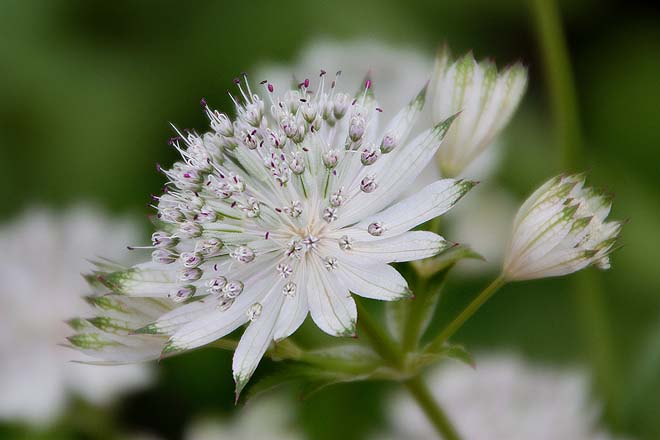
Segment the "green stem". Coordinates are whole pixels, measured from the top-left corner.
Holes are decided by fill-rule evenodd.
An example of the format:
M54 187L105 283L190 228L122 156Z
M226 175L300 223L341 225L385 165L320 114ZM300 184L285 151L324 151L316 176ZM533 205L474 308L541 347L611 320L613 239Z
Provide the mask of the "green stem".
M403 383L405 387L415 399L433 425L436 430L444 440L460 440L460 436L452 425L448 417L442 409L436 402L420 376L417 376Z
M397 368L403 367L404 359L401 350L386 332L374 319L357 298L356 300L358 315L358 327L365 332L373 349L385 360Z
M613 348L610 342L612 338L612 331L604 302L604 295L599 281L600 277L592 270L577 274L574 281L578 290L575 296L577 309L580 315L587 345L592 362L594 371L595 383L606 403L604 410L607 417L615 426L619 423L619 408L613 404L618 401L619 395L617 385L619 374Z
M582 136L580 128L576 90L572 75L569 57L561 24L559 11L557 6L553 0L532 0L531 3L536 32L543 58L546 79L548 83L550 99L556 127L561 154L561 167L565 170L572 170L579 165L582 146Z
M358 326L368 337L371 346L382 358L396 368L405 369L405 355L390 336L374 319L357 298L356 299L359 319ZM419 405L442 438L446 440L461 440L445 413L435 400L420 376L419 375L402 382Z
M415 351L424 332L425 319L424 315L430 310L435 310L438 298L444 285L447 276L453 267L453 263L451 265L431 277L425 277L420 275L418 284L415 289L416 298L410 302L403 330L402 341L402 348L405 353Z
M571 170L582 165L583 138L581 128L576 90L566 43L562 28L559 10L554 0L533 0L531 3L537 36L544 60L545 73L547 78L553 114L558 135L561 154L561 165L563 170ZM575 282L579 292L576 296L577 307L584 329L592 360L598 387L608 403L606 410L612 422L618 421L613 406L617 396L616 383L619 376L610 337L611 327L604 302L604 294L596 274L585 272L576 275Z
M429 345L427 350L440 350L444 344L455 332L461 328L468 319L472 317L481 306L501 287L507 282L501 274L494 280L474 299L468 305L458 316L451 321L447 327L439 333Z
M420 276L415 291L416 298L410 303L404 325L402 337L402 348L405 353L414 351L417 347L423 322L421 315L424 311L427 300L429 285L428 278Z

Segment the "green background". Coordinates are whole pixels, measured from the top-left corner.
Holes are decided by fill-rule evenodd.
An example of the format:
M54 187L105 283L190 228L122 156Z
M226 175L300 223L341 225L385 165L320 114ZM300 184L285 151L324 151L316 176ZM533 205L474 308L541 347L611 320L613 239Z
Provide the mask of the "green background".
M521 0L409 1L351 1L297 2L288 0L239 2L5 0L0 3L0 188L4 188L0 214L5 221L36 202L59 210L82 199L92 201L114 212L136 214L146 222L148 194L158 192L164 180L155 170L155 162L170 163L176 158L166 142L171 135L168 120L185 127L206 127L206 121L198 105L202 96L221 107L229 105L225 91L234 76L266 60L289 62L308 43L321 37L348 41L357 37L370 37L394 44L414 45L431 56L438 42L448 41L456 54L472 49L479 59L490 55L502 64L519 58L531 69L528 93L505 135L507 149L497 180L521 198L560 168L544 76L528 3ZM576 79L585 139L585 164L591 184L608 187L616 193L613 218L630 218L610 272L512 285L499 292L455 338L472 349L517 348L535 359L561 364L598 363L587 335L603 338L614 347L608 375L596 392L614 397L606 421L612 429L646 439L660 439L660 238L660 11L645 3L580 0L560 4ZM235 412L229 354L217 351L202 350L161 363L159 386L126 398L107 414L81 404L75 414L42 436L47 437L109 438L117 431L148 430L166 438L177 438L194 414ZM336 386L296 403L296 418L312 438L358 438L383 424L382 401L392 386L378 382ZM591 332L583 319L584 284L599 284L610 330ZM440 326L488 280L453 281L434 325ZM11 424L0 426L0 436L33 438L36 434ZM266 360L256 376L266 374L273 366Z

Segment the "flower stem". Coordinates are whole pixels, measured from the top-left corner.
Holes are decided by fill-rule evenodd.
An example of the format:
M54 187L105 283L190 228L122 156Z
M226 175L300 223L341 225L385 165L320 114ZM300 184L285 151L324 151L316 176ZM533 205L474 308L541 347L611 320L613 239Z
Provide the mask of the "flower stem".
M426 319L424 315L430 310L435 310L438 298L443 287L447 276L453 267L453 263L432 277L425 277L420 275L418 284L415 289L416 298L410 302L403 331L402 340L402 348L405 353L411 352L417 350L419 342L424 332Z
M472 317L481 306L501 287L507 282L501 274L495 279L474 299L468 305L456 318L449 323L447 327L439 333L429 345L427 350L440 350L444 344L455 332L461 328L468 319Z
M418 375L402 382L440 435L445 440L460 440L459 436L445 413L433 397L421 377ZM359 317L358 322L359 328L366 334L373 349L385 360L397 368L403 369L405 365L405 356L400 348L387 333L373 318L361 303L356 299Z
M444 440L460 440L460 436L456 430L452 425L447 415L435 401L427 386L419 375L403 383L405 387L415 399L435 428Z
M544 60L545 73L547 78L554 120L558 132L561 155L561 165L564 170L571 170L582 165L583 137L581 131L576 90L564 34L562 28L559 10L554 0L533 0L531 4L537 36ZM597 384L607 403L606 411L611 421L616 422L617 418L613 406L617 396L616 385L619 374L610 337L611 327L606 311L598 275L588 272L583 272L575 275L575 281L578 292L576 306L582 322L591 354L593 366L596 374Z
M356 299L358 314L358 327L367 334L370 344L375 351L385 360L397 368L403 367L404 360L402 352L398 346L386 332L374 319L361 303Z
M548 83L550 99L560 146L562 171L571 170L579 164L582 146L582 139L575 86L572 76L569 57L561 24L559 10L554 0L531 0L531 4L535 27L543 59L546 79Z

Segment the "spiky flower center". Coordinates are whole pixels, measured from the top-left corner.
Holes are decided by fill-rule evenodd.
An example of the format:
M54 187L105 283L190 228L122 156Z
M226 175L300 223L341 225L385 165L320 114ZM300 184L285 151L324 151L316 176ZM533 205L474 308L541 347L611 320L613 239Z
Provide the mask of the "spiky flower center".
M180 264L179 285L169 294L172 301L185 301L198 293L199 280L206 281L206 294L217 296L219 309L227 311L242 292L247 271L239 269L241 265L254 265L261 261L282 277L282 294L290 298L296 294L295 274L304 263L333 271L339 264L332 251L350 251L352 238L336 232L351 222L340 222L344 208L351 203L360 203L363 197L378 193L380 175L375 166L381 157L397 148L395 133L385 133L379 146L366 140L377 111L370 93L371 81L367 79L363 89L355 99L336 91L336 77L327 88L325 81L325 72L321 70L319 90L312 90L307 79L281 97L276 96L273 84L263 81L270 112L266 112L266 102L251 90L248 81L235 80L239 94L230 96L236 107L236 117L233 121L225 114L210 109L203 99L202 105L213 130L201 136L191 131L179 132L170 142L185 159L164 172L169 179L165 194L157 198L158 217L164 228L153 235L153 261L158 264ZM374 237L382 236L387 226L376 222L366 229ZM251 320L258 318L261 306L255 305L247 311ZM237 275L234 279L219 273Z

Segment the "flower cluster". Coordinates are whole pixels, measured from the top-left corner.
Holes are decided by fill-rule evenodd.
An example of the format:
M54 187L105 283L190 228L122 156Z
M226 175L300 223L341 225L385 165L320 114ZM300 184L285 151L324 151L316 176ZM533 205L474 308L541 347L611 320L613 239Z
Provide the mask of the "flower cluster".
M97 209L81 205L59 214L40 208L31 208L0 228L0 242L4 257L0 265L0 275L4 281L0 287L0 395L0 419L18 420L42 427L53 423L61 416L74 396L98 405L110 403L124 392L144 387L152 381L151 369L145 365L127 365L113 369L72 363L72 350L60 346L71 333L65 322L74 313L88 315L91 309L80 298L90 290L79 274L91 266L85 259L103 253L108 257L118 259L127 257L123 243L135 240L139 237L139 227L132 221L109 218ZM79 354L77 359L92 360Z
M611 197L601 191L584 187L584 175L556 176L544 184L530 196L520 208L515 218L511 243L505 260L503 272L507 280L523 280L565 275L593 265L602 269L609 269L610 265L608 256L612 251L621 230L622 221L605 221L611 209Z
M278 96L271 83L263 82L264 98L253 92L247 80L236 80L235 120L201 102L213 130L201 136L189 130L170 140L184 160L163 171L169 180L165 194L155 198L159 230L152 235L152 260L126 270L96 273L92 277L114 293L91 301L116 301L109 305L100 305L102 319L85 321L104 333L84 333L71 343L107 361L131 361L163 355L173 354L210 343L248 323L234 355L233 370L238 392L242 389L272 341L289 337L309 314L320 329L334 336L354 336L358 311L350 292L369 298L392 301L411 295L405 280L389 263L415 260L432 256L452 245L435 233L409 230L449 210L475 183L445 178L400 201L401 195L436 153L455 116L450 117L409 140L410 132L425 103L425 88L381 129L378 124L382 112L375 100L370 78L354 97L336 90L337 77L328 84L323 70L315 91L307 78L296 88Z
M558 369L531 364L517 356L506 354L487 354L477 356L476 371L458 363L450 363L438 368L431 373L429 379L431 390L456 426L462 438L474 440L504 439L511 440L550 440L561 439L604 440L617 438L603 430L598 424L599 407L589 394L589 378L584 371L576 369ZM393 423L393 434L378 435L378 439L388 438L425 440L438 437L409 396L401 394L391 401L389 415Z

